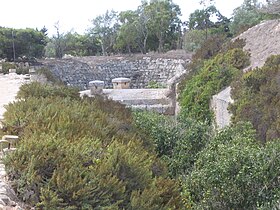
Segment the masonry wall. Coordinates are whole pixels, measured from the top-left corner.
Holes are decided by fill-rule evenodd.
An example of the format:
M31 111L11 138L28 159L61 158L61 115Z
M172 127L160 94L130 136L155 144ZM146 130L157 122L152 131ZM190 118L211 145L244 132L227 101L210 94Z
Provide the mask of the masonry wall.
M87 58L72 58L57 60L47 60L43 61L43 65L48 67L52 72L55 75L68 85L78 87L82 90L88 89L88 82L94 80L101 80L105 82L105 88L112 88L112 79L120 77L131 78L131 88L146 88L150 81L156 82L161 84L165 84L179 72L183 72L185 63L189 60L162 58L157 58L145 57L134 59L108 59L98 62L92 57Z

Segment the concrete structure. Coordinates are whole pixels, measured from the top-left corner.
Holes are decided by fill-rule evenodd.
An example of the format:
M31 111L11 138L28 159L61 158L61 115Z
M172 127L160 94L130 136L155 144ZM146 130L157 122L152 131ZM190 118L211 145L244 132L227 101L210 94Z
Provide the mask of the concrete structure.
M30 68L29 71L30 76L31 75L35 75L36 74L36 70L34 68Z
M116 79L112 79L113 89L129 89L130 87L131 79L127 78L114 78Z
M130 108L135 109L139 109L153 111L164 114L169 115L174 115L175 113L175 109L173 101L172 103L172 98L167 97L170 91L170 89L104 89L103 92L103 96L108 98L109 99L120 102ZM80 91L80 96L86 95L90 97L93 97L90 90Z
M9 69L9 73L16 73L16 69Z
M233 103L233 100L230 95L231 89L231 87L227 87L227 88L212 97L210 106L214 112L215 116L215 121L218 129L221 129L229 125L230 123L231 115L228 110L228 107L230 103Z
M92 81L89 82L90 94L93 95L101 95L103 92L104 85L104 81L96 80Z

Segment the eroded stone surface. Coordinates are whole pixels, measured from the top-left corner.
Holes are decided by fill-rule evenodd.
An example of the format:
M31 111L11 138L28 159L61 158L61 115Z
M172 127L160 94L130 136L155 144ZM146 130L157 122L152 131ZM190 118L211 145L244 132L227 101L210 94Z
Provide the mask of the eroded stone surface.
M228 110L228 107L230 103L233 103L233 101L230 95L231 88L229 87L227 87L227 88L212 97L211 103L211 107L214 112L216 121L217 128L220 129L221 129L229 125L230 123L231 115Z
M265 21L251 28L244 32L236 38L245 39L246 43L244 50L248 51L249 52L251 56L250 60L251 64L246 70L250 68L261 67L263 66L267 58L271 56L272 55L276 55L280 54L280 20L279 19L275 20L271 20Z

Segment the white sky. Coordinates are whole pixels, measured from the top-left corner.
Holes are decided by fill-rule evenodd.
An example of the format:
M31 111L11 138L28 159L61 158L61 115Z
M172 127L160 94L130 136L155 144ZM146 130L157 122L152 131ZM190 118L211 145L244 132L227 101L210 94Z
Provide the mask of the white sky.
M114 9L116 11L134 10L141 4L141 0L62 0L1 0L0 21L0 26L15 28L36 28L41 29L44 25L48 30L49 35L54 33L54 29L53 24L59 21L61 29L64 32L72 30L82 33L90 26L90 21L98 15L105 13L108 10ZM174 3L179 5L183 16L180 18L185 22L188 18L190 13L191 13L196 9L203 8L198 4L199 0L173 0ZM216 0L216 7L225 16L230 17L234 9L242 4L243 0Z

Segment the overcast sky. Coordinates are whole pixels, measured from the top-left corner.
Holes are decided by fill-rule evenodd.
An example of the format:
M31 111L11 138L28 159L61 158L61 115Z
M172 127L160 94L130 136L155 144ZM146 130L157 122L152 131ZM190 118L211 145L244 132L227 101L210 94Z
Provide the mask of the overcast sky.
M67 0L1 0L0 21L0 26L15 28L36 28L41 29L44 25L48 29L49 35L53 33L54 29L53 24L59 21L62 31L66 32L72 29L80 33L84 33L85 29L90 26L90 20L101 14L105 13L105 11L113 9L116 11L134 10L141 4L141 0ZM184 21L188 19L190 13L197 9L202 7L198 4L199 0L173 0L173 2L179 5L183 16L180 18ZM216 0L216 6L223 15L230 17L234 9L242 4L243 0Z

